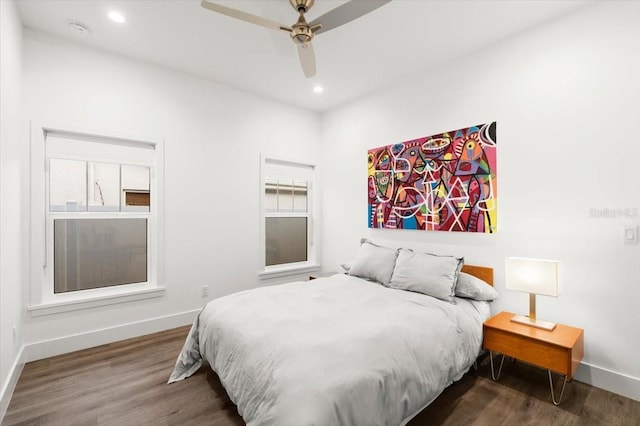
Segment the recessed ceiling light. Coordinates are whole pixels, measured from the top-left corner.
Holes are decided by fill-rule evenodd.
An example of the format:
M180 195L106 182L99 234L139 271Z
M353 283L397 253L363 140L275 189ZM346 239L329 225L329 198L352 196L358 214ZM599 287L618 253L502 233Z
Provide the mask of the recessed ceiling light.
M322 86L318 85L313 88L313 92L318 94L323 92L324 90Z
M116 11L111 11L108 13L108 17L114 22L119 23L123 23L127 20L125 18L120 12Z

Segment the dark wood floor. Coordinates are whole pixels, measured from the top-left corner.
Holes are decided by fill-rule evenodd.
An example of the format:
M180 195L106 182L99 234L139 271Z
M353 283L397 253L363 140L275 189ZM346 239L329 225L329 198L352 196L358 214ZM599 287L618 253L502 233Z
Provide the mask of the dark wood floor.
M168 331L30 363L25 366L2 425L216 425L223 426L244 424L215 374L208 368L203 368L189 379L170 385L166 383L189 327ZM578 382L568 383L562 403L558 408L551 403L546 372L522 363L506 363L500 382L492 382L486 358L477 373L471 373L450 387L431 405L410 422L411 426L432 425L640 425L640 403Z

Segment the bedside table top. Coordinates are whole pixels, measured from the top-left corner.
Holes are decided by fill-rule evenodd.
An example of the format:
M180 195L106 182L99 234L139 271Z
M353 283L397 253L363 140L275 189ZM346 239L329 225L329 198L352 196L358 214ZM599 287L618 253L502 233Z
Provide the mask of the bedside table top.
M484 326L490 328L501 330L517 335L533 339L555 345L567 348L572 348L583 334L583 329L560 324L558 324L554 330L550 331L512 322L511 318L517 314L509 312L503 311L485 321Z
M328 277L338 274L341 274L341 272L335 271L331 271L327 272L320 272L308 274L310 279L315 279L319 278Z

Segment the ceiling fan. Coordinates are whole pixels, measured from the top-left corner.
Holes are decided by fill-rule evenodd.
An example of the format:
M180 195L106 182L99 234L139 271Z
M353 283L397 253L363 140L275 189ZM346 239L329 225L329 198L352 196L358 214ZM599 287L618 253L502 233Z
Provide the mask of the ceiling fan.
M288 32L297 47L299 59L304 73L307 78L315 77L316 71L315 53L311 42L315 35L333 29L358 18L382 6L392 0L352 0L328 12L307 24L304 14L314 5L314 0L289 0L290 4L300 14L298 19L291 27L246 12L220 5L208 0L202 0L201 5L206 9L271 29Z

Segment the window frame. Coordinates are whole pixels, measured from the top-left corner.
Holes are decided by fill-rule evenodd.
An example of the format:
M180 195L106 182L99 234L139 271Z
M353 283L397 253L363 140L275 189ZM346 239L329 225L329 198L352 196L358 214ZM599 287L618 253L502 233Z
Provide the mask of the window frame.
M261 154L260 165L260 201L259 205L260 211L260 242L259 271L258 275L260 279L269 279L302 274L321 270L317 260L318 253L316 241L318 231L315 218L316 181L317 171L315 165L309 162L278 158ZM307 261L266 266L266 217L307 217ZM294 211L288 212L267 212L266 205L266 188L267 178L274 178L282 180L299 181L304 179L284 174L276 176L268 174L267 168L275 166L309 168L310 178L305 180L307 184L307 211L303 213Z
M162 140L145 137L135 137L103 131L98 132L69 127L34 125L31 130L30 156L31 174L31 207L30 292L28 310L31 316L39 316L157 297L165 295L164 275L164 153ZM153 195L149 212L100 212L96 211L68 212L52 212L49 208L49 186L48 159L46 141L48 135L57 136L70 136L88 141L153 149L153 161L129 161L124 158L118 164L148 166L150 170L150 190ZM61 293L54 293L53 272L53 225L55 219L92 218L126 218L147 218L147 282L127 284ZM53 158L63 158L75 160L105 162L104 158L85 155L63 155L55 154Z

